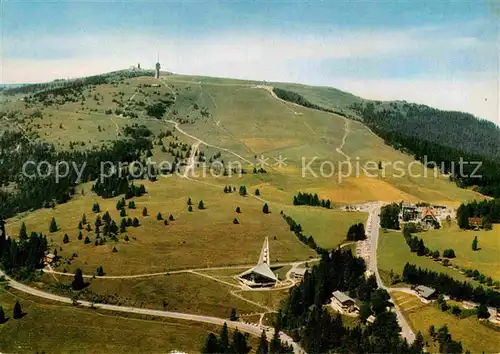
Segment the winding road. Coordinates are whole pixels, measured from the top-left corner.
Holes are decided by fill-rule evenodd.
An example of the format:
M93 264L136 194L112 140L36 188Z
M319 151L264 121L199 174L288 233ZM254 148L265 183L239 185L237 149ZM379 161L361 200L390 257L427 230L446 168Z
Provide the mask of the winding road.
M264 329L268 338L272 338L275 329L268 326L250 324L216 317L190 314L186 313L156 310L141 308L104 304L97 304L86 301L78 300L75 305L103 310L136 314L192 321L206 323L221 326L225 323L231 328L238 328L238 330L251 334L255 336L259 337ZM9 277L0 269L0 277L4 277L10 287L28 294L50 300L67 304L74 304L73 299L45 292L28 286L18 282ZM280 339L285 342L293 346L295 353L305 353L298 343L294 342L292 338L280 331Z

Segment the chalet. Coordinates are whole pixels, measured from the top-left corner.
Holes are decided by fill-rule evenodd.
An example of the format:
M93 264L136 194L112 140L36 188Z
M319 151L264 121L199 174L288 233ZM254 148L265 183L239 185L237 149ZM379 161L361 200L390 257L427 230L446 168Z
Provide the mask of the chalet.
M416 205L409 203L403 202L401 208L401 217L404 222L415 220L418 218L419 212Z
M468 220L469 227L473 228L477 228L475 229L482 227L483 222L483 218L479 217L469 217Z
M356 305L355 301L351 298L342 292L338 291L333 291L331 300L333 305L339 308L343 311L348 312L355 312L359 311L359 309Z
M421 223L426 225L430 227L434 227L439 224L435 211L431 208L426 208L423 212L422 214Z
M49 264L53 263L54 259L55 261L55 255L53 253L49 253L44 256L43 261L45 264Z
M415 290L419 296L427 300L431 299L437 295L436 290L432 288L422 285L418 285L415 289Z

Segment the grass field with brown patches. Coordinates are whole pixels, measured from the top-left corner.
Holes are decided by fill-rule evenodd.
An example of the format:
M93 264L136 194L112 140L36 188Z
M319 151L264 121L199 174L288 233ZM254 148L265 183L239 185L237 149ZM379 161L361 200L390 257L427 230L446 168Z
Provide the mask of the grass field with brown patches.
M499 254L500 244L500 225L496 224L491 231L481 230L476 231L460 230L454 222L450 225L443 223L443 228L436 230L432 230L417 234L417 236L423 238L426 245L430 248L440 250L440 252L447 248L453 248L457 257L451 260L456 265L465 268L477 269L482 273L493 278L493 280L500 280L500 258ZM478 239L479 250L475 251L472 250L472 241L476 235Z
M77 226L84 212L93 229L96 216L91 210L93 202L99 202L102 212L109 211L113 219L119 224L121 219L115 205L120 198L103 199L90 192L90 185L85 185L85 195L79 195L73 200L54 209L43 209L9 220L7 224L8 234L17 235L21 224L24 220L29 232L34 231L46 233L51 243L51 248L57 248L59 257L68 258L75 252L79 256L70 264L61 264L57 269L72 272L78 267L88 274L93 274L98 266L102 265L107 275L119 275L138 274L188 268L200 268L229 265L254 264L258 259L264 238L269 237L272 259L272 263L290 261L305 260L315 255L313 251L298 241L276 209L265 215L262 211L264 203L249 196L243 197L236 193L225 194L222 189L206 186L175 177L152 182L144 181L148 194L135 199L136 210L126 209L129 217L137 217L142 225L136 228L128 227L129 242L123 240L124 234L119 234L119 242L108 240L106 244L101 246L94 246L95 232L82 231L84 239L88 233L92 243L85 245L83 240L77 240L78 231ZM166 219L171 213L176 218L166 226L155 218L159 211ZM49 224L52 217L56 219L60 231L49 233ZM193 200L193 212L188 212L187 200L189 196ZM204 200L205 210L198 210L197 205L200 200ZM62 241L65 232L69 235L70 242L64 245ZM148 210L148 216L142 216L142 211L145 206ZM234 210L239 206L242 211L239 215ZM239 225L233 224L233 218L238 218ZM118 252L112 252L113 247L117 248Z
M302 206L292 206L284 208L284 212L291 217L302 226L304 235L312 235L317 244L323 248L330 249L337 247L346 240L347 232L350 226L356 223L365 223L367 218L367 214L360 212L342 212L318 207Z
M174 350L180 350L188 352L198 352L203 344L207 335L212 331L219 332L219 327L192 322L167 319L163 320L152 320L142 316L125 316L53 303L21 293L9 292L0 288L0 304L4 309L7 316L11 317L12 311L15 301L19 300L23 311L26 315L22 318L17 320L11 318L5 323L0 325L0 351L5 352L28 353L38 352L63 353L117 353L122 352L133 353L156 352L166 352ZM251 340L252 346L254 342L253 336Z
M497 352L500 345L500 331L487 326L479 321L476 316L467 317L462 319L454 315L447 313L441 311L435 303L427 304L422 303L417 297L409 294L398 292L392 292L391 294L396 303L400 308L414 331L420 331L423 335L425 340L430 346L426 349L430 352L437 352L439 348L438 343L433 341L428 332L430 326L434 325L436 330L446 324L453 339L461 341L465 350L469 350L473 353L483 352L490 353Z

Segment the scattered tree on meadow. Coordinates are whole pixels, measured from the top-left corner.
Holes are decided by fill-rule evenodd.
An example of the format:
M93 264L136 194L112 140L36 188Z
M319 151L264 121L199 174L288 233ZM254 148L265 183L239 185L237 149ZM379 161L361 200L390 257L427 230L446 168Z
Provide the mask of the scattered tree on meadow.
M124 241L127 241L128 243L129 239L128 235L125 235L124 237Z
M98 266L96 270L97 277L98 276L103 276L105 274L102 266Z
M28 238L27 229L25 223L23 222L20 229L19 234L19 240L22 242L26 241Z
M120 217L124 217L128 215L127 214L126 211L124 207L123 206L120 210Z
M159 212L158 211L156 218L158 221L163 220L163 217L161 213Z
M63 237L63 243L65 244L69 242L69 237L66 232Z
M263 213L266 214L270 213L269 208L267 204L268 203L264 204L263 209Z
M79 233L77 237L78 240L82 240L83 239L83 235L82 231L79 231Z
M117 248L115 247L113 247L112 252L114 253L118 252Z
M82 221L81 219L82 224L87 224L87 221L86 216L84 213L82 216Z
M91 242L89 237L87 235L84 240L84 244L90 244Z
M56 232L58 231L58 227L55 219L54 216L51 220L49 227L49 230L51 233Z
M475 236L473 241L472 244L472 249L473 251L477 251L478 249L478 240L477 236Z
M233 224L239 224L239 220L235 217L233 220Z
M6 320L5 313L2 306L0 306L0 324L3 324Z
M487 306L483 303L481 303L477 308L477 317L481 319L486 319L490 317Z
M258 196L260 196L260 190L258 189L255 190L255 195Z
M448 258L454 258L456 257L455 253L453 249L445 249L443 252L443 257Z
M190 204L188 207L188 212L192 212L193 210L192 206Z
M205 207L203 201L204 200L200 200L199 204L198 205L198 209L202 210L206 208Z
M86 227L86 231L90 232L91 231L91 227L89 222Z
M100 211L100 207L98 203L94 203L92 209L93 212L95 213L99 213Z
M78 229L81 230L83 229L83 225L81 221L78 223Z
M16 301L16 302L13 309L13 318L16 319L20 319L23 315L20 303L18 302L20 301Z
M136 206L134 201L130 201L128 205L129 209L136 209Z
M241 185L239 189L239 194L242 196L246 196L247 194L247 190L245 185Z
M77 268L75 272L73 281L72 282L72 288L75 290L82 290L85 286L84 280L83 277L83 273L81 269L79 268Z
M140 224L139 221L137 217L134 217L132 224L133 227L137 227L141 225Z
M148 215L148 211L146 207L144 207L142 213L143 216L147 216Z
M237 212L235 213L241 213L241 210L239 206L238 206L235 211Z
M237 320L237 316L236 309L234 308L232 308L230 315L230 317L229 317L231 321L235 321Z
M191 206L192 205L192 201L190 197L189 196L187 203L188 206Z

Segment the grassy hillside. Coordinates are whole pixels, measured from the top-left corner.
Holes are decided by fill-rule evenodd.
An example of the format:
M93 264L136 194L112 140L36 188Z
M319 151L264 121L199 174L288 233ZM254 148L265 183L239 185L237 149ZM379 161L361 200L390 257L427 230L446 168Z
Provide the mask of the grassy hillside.
M133 353L156 352L166 352L174 350L180 350L188 352L197 352L203 344L207 335L211 331L218 331L217 327L184 321L166 320L152 320L147 318L115 316L110 313L82 309L41 300L24 294L15 294L0 288L0 303L3 307L6 315L10 317L16 300L20 301L23 312L27 315L18 320L11 318L5 323L0 325L0 334L2 338L0 349L3 352L30 353L37 352L66 353L111 353L124 352Z
M500 332L480 321L474 315L464 318L460 318L449 313L443 313L435 303L428 304L424 304L417 298L409 294L397 292L392 292L393 297L408 320L410 325L414 331L419 331L424 335L424 341L430 345L426 348L430 353L439 351L439 344L432 339L429 334L429 326L434 325L436 330L445 325L447 326L451 335L454 340L461 341L465 351L492 353L497 351L500 344Z

